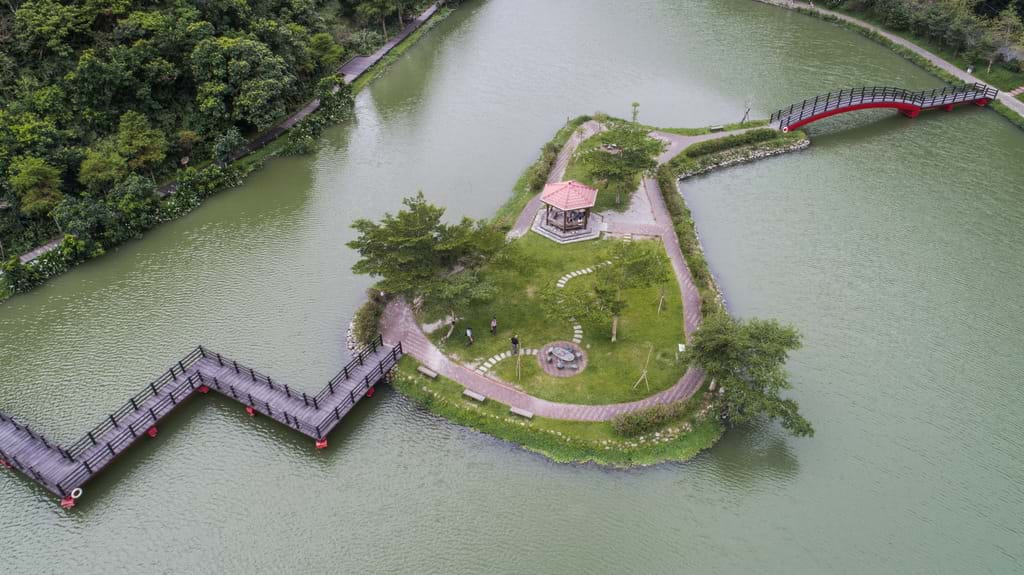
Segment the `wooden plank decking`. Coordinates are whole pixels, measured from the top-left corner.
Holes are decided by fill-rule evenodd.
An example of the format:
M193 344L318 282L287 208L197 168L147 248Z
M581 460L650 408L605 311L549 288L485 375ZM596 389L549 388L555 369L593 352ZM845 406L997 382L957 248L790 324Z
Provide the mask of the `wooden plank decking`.
M17 469L59 497L65 498L90 480L119 455L141 438L147 437L147 432L184 401L196 394L215 391L316 440L318 447L325 446L326 437L344 417L376 384L385 379L402 355L401 342L393 347L384 345L380 337L372 344L356 353L355 358L316 395L296 390L250 368L203 347L198 347L69 447L58 445L19 421L0 412L0 465Z

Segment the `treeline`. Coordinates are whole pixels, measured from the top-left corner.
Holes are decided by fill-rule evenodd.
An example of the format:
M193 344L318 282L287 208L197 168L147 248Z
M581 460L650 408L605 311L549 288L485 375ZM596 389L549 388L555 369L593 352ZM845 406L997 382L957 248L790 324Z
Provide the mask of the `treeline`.
M941 45L959 57L982 64L991 72L993 65L1000 64L1015 72L1024 71L1024 0L827 0L829 6L872 15L889 28L898 31L907 31Z
M348 57L373 50L428 1L407 0L163 0L7 0L0 8L0 262L66 232L80 238L91 252L131 236L196 199L186 197L162 211L156 206L155 183L175 178L216 180L225 177L218 167L209 172L193 169L227 157L246 140L284 117L300 103L318 95L328 95L334 71Z

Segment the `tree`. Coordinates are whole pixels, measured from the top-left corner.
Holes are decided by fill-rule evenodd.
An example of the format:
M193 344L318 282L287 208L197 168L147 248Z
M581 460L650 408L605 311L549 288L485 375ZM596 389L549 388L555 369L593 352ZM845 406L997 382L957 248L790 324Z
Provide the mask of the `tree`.
M801 348L801 339L796 329L790 326L784 326L773 320L759 320L739 321L723 312L714 314L705 319L702 326L695 332L685 355L690 365L703 369L707 377L716 382L720 388L726 414L734 424L744 424L762 415L779 421L783 427L795 436L813 436L813 426L799 414L797 401L790 399L783 399L780 394L784 390L792 388L784 368L789 352Z
M433 282L424 290L424 294L430 304L444 311L453 319L459 317L459 311L479 302L490 301L498 291L493 283L481 277L477 270L465 270L451 276L445 277ZM454 324L454 320L445 338L450 337Z
M637 175L652 172L657 166L655 155L663 149L661 143L648 137L638 126L631 124L624 126L618 126L597 136L597 143L602 144L581 154L580 159L596 180L603 180L616 190L616 204L621 201L621 194L623 189L631 192Z
M65 232L86 240L95 240L100 238L105 230L111 223L111 215L106 205L101 202L89 197L78 198L66 197L53 209L52 215L61 230Z
M379 278L378 288L387 292L413 295L423 293L424 289L453 271L478 264L491 254L494 247L492 231L468 218L453 225L443 223L444 209L428 203L421 191L416 197L403 199L404 209L395 214L386 214L380 224L364 219L356 220L351 226L359 233L357 238L346 245L360 253L360 258L353 267L353 272Z
M124 157L119 153L116 145L108 140L102 140L93 147L89 148L79 168L78 181L93 191L103 191L124 176L128 171L128 164Z
M11 174L10 183L15 194L19 199L22 213L31 216L45 216L59 203L63 196L60 190L61 183L59 170L38 157L24 156L14 159L11 163Z
M991 73L994 62L1002 57L1020 41L1024 32L1024 24L1012 7L1006 7L992 23L986 34L986 39L989 46L987 52L987 71Z
M217 138L214 143L213 150L214 157L219 163L224 164L230 161L234 152L247 143L236 127L230 127L226 132Z
M198 87L196 101L200 112L209 117L205 120L208 126L222 125L229 120L244 122L261 129L267 127L276 119L285 115L286 109L285 105L295 80L284 58L277 55L265 44L251 37L235 37L221 36L202 39L196 46L189 57L193 74Z
M164 160L166 154L167 142L165 136L160 130L152 128L147 118L138 112L130 111L121 116L116 139L118 152L126 158L128 165L133 171L150 170Z
M116 223L112 228L116 231L118 238L108 237L109 241L138 235L154 225L157 208L157 200L154 194L155 184L152 180L136 174L132 174L115 186L107 196L106 201L109 212Z
M386 20L389 15L394 12L395 7L391 0L364 0L357 5L356 10L356 14L365 21L368 21L379 18L381 24L384 37L388 39Z
M669 279L668 260L661 243L653 241L646 242L619 242L613 246L612 264L598 267L595 291L599 308L611 316L612 324L611 342L616 342L619 318L627 304L622 295L622 289L645 288L664 283Z
M341 63L344 52L343 48L335 42L334 38L329 34L324 32L312 35L309 39L309 50L319 69L322 70L329 70L334 68Z

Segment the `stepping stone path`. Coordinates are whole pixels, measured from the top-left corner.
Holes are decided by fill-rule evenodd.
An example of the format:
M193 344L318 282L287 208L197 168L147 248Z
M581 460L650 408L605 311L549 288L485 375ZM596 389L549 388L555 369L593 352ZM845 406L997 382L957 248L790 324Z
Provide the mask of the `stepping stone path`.
M564 288L567 282L573 278L592 273L595 271L594 268L587 268L571 272L561 277L556 284L559 289ZM582 342L583 332L582 326L574 321L573 329L574 331L572 342L579 345ZM605 261L597 266L611 265L612 261Z
M572 272L571 272L561 277L556 284L558 288L564 288L564 287L568 281L574 278L594 272L594 268L586 268ZM599 266L606 265L611 265L612 261L607 261L597 265Z
M485 374L497 363L502 360L513 357L511 351L507 351L493 356L484 362L483 364L476 368L476 371L481 374ZM535 356L539 353L539 349L523 348L521 351L523 356Z

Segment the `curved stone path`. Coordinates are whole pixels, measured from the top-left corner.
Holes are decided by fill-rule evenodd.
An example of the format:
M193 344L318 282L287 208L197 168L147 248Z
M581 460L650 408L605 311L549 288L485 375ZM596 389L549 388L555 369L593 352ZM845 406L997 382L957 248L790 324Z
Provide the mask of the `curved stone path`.
M488 358L484 363L476 368L477 373L486 374L496 363L513 356L512 351L507 351ZM539 353L539 349L529 348L523 348L520 355L529 356L535 356Z
M596 121L590 120L581 125L570 137L559 153L546 181L549 183L561 181L573 154L581 142L606 129L603 125ZM540 198L541 194L537 193L528 203L518 217L514 226L507 234L508 239L513 239L521 237L529 231L542 204Z
M805 3L788 0L758 0L764 3L792 10L797 9L808 10L839 19L843 21L878 34L893 42L918 54L946 72L967 83L986 83L933 53L904 38L855 17ZM1024 103L1016 98L1009 92L1000 91L996 99L1024 118Z
M699 389L703 381L703 371L691 367L672 387L639 401L601 405L568 404L549 401L532 396L504 382L486 376L482 373L449 358L431 342L422 331L410 306L401 298L388 303L382 318L383 338L391 344L401 341L404 352L435 372L491 399L548 418L585 421L607 421L620 414L660 404L688 399ZM657 180L645 177L634 196L641 194L650 206L653 222L618 222L618 226L627 233L631 226L661 239L678 280L684 308L683 323L687 339L700 325L702 320L700 295L685 261ZM742 131L732 131L690 137L658 132L651 135L668 142L669 149L658 158L659 163L667 162L691 143L733 135ZM539 205L526 206L518 221L526 221L521 233L526 233ZM567 148L574 149L585 137L575 141L573 136L560 153L567 164L571 151L566 155ZM551 175L560 178L566 166L556 166ZM600 131L601 126L595 122L588 130Z

